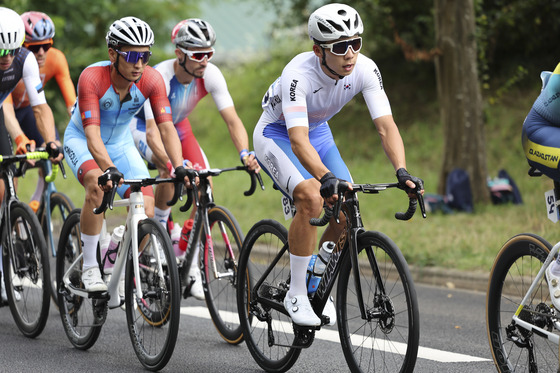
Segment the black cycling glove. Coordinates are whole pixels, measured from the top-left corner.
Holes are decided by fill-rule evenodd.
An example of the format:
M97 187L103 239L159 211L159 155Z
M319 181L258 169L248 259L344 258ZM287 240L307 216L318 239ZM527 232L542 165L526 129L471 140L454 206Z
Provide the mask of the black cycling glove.
M46 144L46 151L49 155L50 158L56 158L62 151L60 147L54 142L51 141ZM54 147L51 146L54 145Z
M423 190L424 188L423 184L423 180L417 177L411 176L405 168L399 168L396 173L396 176L398 180L399 189L405 190L407 193L415 191L406 184L406 181L411 180L417 186L416 190Z
M320 189L320 193L323 198L328 198L335 194L338 194L339 188L340 183L344 183L344 181L340 179L336 178L336 176L331 172L327 172L320 180L321 185Z
M175 171L175 176L177 180L183 180L187 174L187 169L183 166L178 166L180 167L176 167L174 173Z
M103 186L105 186L109 180L113 181L114 185L119 183L119 181L125 176L115 167L108 167L102 175L98 177L98 185Z

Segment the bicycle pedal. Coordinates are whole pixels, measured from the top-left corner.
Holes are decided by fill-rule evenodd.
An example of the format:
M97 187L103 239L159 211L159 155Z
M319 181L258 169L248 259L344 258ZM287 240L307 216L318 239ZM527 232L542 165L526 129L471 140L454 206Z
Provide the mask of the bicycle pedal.
M110 299L110 295L109 295L108 291L97 291L93 292L88 292L88 298L90 298L98 300L106 300Z

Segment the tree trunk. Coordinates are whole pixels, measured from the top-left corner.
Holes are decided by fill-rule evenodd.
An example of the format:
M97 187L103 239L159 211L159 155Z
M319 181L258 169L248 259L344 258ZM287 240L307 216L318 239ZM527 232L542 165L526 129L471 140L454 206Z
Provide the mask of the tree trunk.
M482 105L482 98L479 85L477 66L477 48L475 34L475 16L473 0L435 0L436 44L441 53L436 56L435 62L438 94L440 102L440 113L444 131L444 138L443 161L439 179L438 194L444 194L447 175L453 168L461 168L466 170L470 177L474 202L489 202L489 195L486 184L487 173L486 162L485 139Z

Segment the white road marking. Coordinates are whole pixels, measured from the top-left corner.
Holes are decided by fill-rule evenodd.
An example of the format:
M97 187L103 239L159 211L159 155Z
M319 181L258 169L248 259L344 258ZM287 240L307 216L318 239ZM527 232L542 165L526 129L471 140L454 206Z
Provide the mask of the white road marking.
M434 349L420 346L418 353L418 358L430 360L438 362L448 363L469 362L478 362L491 361L490 359ZM206 307L199 306L195 307L181 307L181 314L189 316L202 318L211 319L210 315ZM336 343L340 343L338 331L326 329L330 327L324 327L315 333L315 338ZM392 352L401 352L405 351L406 345L401 343L391 343L391 346L384 346L375 341L372 341L371 338L368 338L361 343L375 344L375 349L384 350ZM281 321L278 325L273 325L273 328L281 328L284 330L291 330L291 325ZM223 315L229 314L229 317L238 318L237 314L233 314L229 312Z

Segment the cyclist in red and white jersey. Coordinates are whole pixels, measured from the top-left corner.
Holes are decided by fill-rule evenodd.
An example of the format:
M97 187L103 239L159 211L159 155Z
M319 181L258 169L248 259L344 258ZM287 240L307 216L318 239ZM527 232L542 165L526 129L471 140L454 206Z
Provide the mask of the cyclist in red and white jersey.
M224 77L217 66L209 62L214 55L215 32L209 23L200 19L187 19L178 23L172 31L171 40L175 47L176 58L161 62L154 67L163 77L166 87L167 95L171 104L174 124L182 144L183 158L192 162L194 168L200 169L209 168L208 160L193 133L188 117L201 99L210 94L215 102L216 106L228 128L233 143L238 152L242 163L248 165L251 170L261 170L252 152L248 151L249 142L247 132L236 111ZM163 150L161 139L156 132L152 109L145 103L144 110L129 124L137 146L144 158L156 165L161 177L169 177L168 158ZM173 192L171 183L157 186L155 193L155 217L165 225L171 210L166 204ZM195 268L198 261L193 260L191 275L193 282L190 293L198 299L204 299L198 268ZM194 208L191 212L191 219L194 214Z
M43 12L31 11L21 15L25 28L25 36L24 47L33 53L38 63L41 80L44 87L50 79L55 78L57 82L65 102L69 116L76 99L75 87L71 79L68 64L63 52L53 47L53 38L55 34L55 27L50 17ZM44 144L43 138L38 130L24 82L20 81L7 99L6 103L13 103L16 117L25 135L37 144ZM40 200L44 187L44 178L39 176L36 189L32 196L29 204L34 211L38 209ZM39 169L40 176L43 170ZM59 140L58 131L56 135Z
M106 37L110 61L99 62L88 67L81 73L78 84L78 100L64 135L64 150L68 164L85 189L85 199L81 213L81 236L83 248L82 281L86 290L91 292L106 291L107 287L101 277L96 257L96 251L103 222L103 215L95 215L92 210L101 204L103 192L111 189L114 177L120 180L117 192L122 197L129 196L130 188L122 183L123 178L136 179L150 177L144 162L136 148L129 129L129 121L149 98L158 128L165 140L165 148L179 178L186 176L178 137L172 122L171 110L161 75L147 65L151 54L150 48L154 41L153 32L147 23L135 17L125 17L114 22L110 27ZM153 187L142 188L147 216L153 216Z
M414 179L406 170L404 145L398 129L394 121L379 69L373 61L359 53L362 43L363 24L359 15L352 7L342 4L329 4L318 9L309 17L308 28L309 36L314 42L313 51L300 54L291 60L284 69L280 78L271 85L262 102L263 113L253 133L254 145L258 161L284 194L292 199L297 211L289 229L291 279L290 288L284 300L284 306L296 324L307 326L320 326L320 319L313 311L307 296L306 271L312 253L317 246L317 228L309 224L310 218L319 217L324 202L330 205L337 199L337 189L340 182L352 180L349 170L342 159L334 141L328 122L347 103L361 91L374 124L381 137L383 148L396 171L399 184L414 188ZM323 234L321 241L336 241L344 225L335 223L333 219ZM324 314L330 317L331 326L336 322L336 313L332 299L325 305Z

